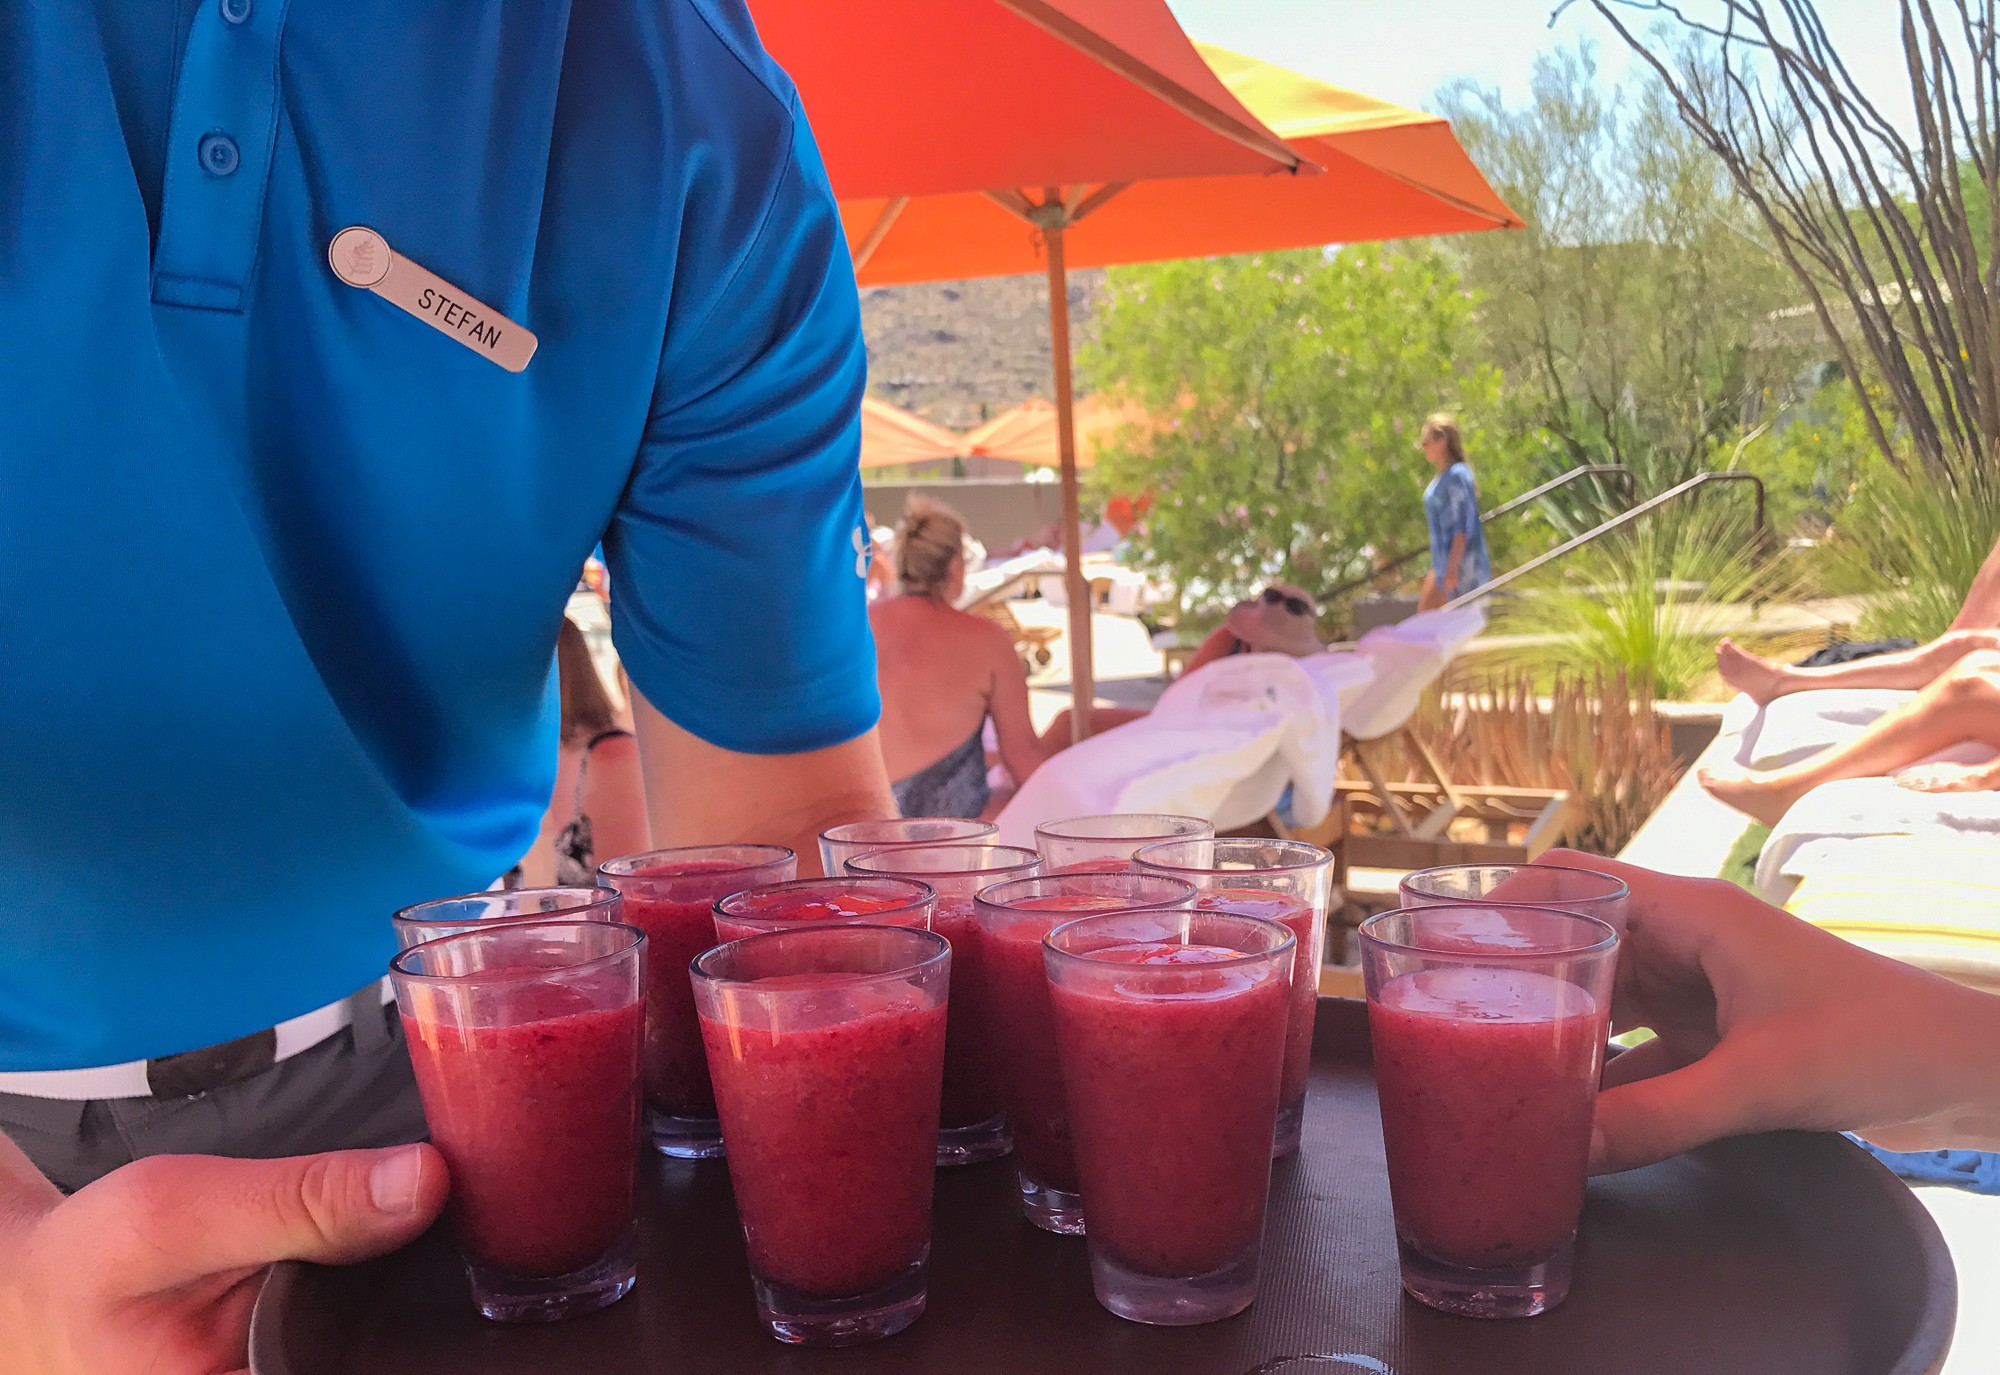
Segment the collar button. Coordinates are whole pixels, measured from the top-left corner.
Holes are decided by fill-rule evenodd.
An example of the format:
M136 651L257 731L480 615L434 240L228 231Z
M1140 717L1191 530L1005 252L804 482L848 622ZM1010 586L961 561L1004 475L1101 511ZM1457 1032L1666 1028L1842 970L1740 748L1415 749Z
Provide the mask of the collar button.
M210 133L201 138L197 146L198 160L205 171L216 177L226 177L232 175L240 165L240 150L235 140L226 134Z

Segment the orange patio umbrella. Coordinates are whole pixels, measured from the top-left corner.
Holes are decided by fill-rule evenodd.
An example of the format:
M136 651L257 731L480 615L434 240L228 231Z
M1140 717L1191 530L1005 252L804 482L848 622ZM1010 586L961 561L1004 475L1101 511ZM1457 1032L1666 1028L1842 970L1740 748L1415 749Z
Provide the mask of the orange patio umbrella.
M1066 266L1095 265L1516 227L1523 223L1489 186L1442 119L1343 89L1224 49L1200 44L1199 56L1258 121L1281 135L1313 176L1156 176L1133 167L1080 183L995 185L969 193L842 198L842 218L862 284L880 284L1045 271L1049 281L1055 368L1055 421L1065 494L1065 543L1069 553L1071 661L1077 735L1086 733L1093 689L1088 604L1082 593L1073 499L1077 447L1071 391ZM1098 12L1117 8L1120 0L1097 0Z
M1064 228L1103 201L1110 188L1147 178L1244 177L1314 170L1310 161L1256 119L1198 53L1160 0L750 0L761 39L795 81L837 194L844 202L873 201L863 221L844 215L857 266L864 266L907 210L934 197L987 193L1021 217L1012 232L1041 239L1052 282L1062 282ZM1071 431L1066 300L1059 289L1050 296L1057 363L1055 385L1062 451L1062 494L1078 738L1087 733L1092 690L1089 608L1078 559L1078 503ZM1018 269L952 267L944 276ZM1042 188L1037 203L1023 188Z
M969 452L965 439L952 430L872 397L865 397L861 407L861 444L860 469L868 470L956 458Z
M962 442L969 455L1058 468L1061 462L1058 411L1051 401L1034 396L962 435ZM1093 395L1077 401L1074 407L1074 428L1079 441L1074 458L1078 470L1094 466L1099 448L1110 441L1124 425L1145 426L1149 418L1135 406Z
M1523 223L1489 186L1442 118L1343 89L1209 44L1193 45L1243 104L1321 171L1310 177L1131 179L1064 190L1073 212L1063 231L1067 265L1092 266L1515 227ZM1039 242L1023 230L1011 203L1034 192L935 195L902 201L886 230L879 223L897 201L846 195L836 180L845 225L864 286L1040 272L1047 266Z
M749 0L760 39L793 79L838 197L883 197L883 203L989 188L1096 182L1117 178L1257 173L1296 168L1300 157L1250 113L1195 51L1162 0Z

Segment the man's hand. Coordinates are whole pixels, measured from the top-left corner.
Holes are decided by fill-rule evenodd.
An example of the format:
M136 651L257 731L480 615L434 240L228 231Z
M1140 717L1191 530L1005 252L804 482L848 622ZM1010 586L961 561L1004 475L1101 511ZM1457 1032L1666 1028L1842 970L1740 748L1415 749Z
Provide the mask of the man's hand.
M265 1161L159 1155L122 1167L65 1199L4 1136L0 1136L0 1375L221 1375L246 1368L249 1318L265 1266L284 1258L346 1264L393 1250L418 1236L440 1212L448 1189L445 1165L432 1147L412 1146Z
M1592 1170L1600 1173L1635 1168L1727 1135L1788 1128L1854 1130L1891 1149L2000 1146L2000 1000L1874 954L1799 920L1724 881L1670 876L1570 851L1552 851L1539 861L1615 874L1630 886L1629 927L1620 960L1613 1018L1615 1028L1651 1027L1658 1037L1608 1063L1592 1147Z

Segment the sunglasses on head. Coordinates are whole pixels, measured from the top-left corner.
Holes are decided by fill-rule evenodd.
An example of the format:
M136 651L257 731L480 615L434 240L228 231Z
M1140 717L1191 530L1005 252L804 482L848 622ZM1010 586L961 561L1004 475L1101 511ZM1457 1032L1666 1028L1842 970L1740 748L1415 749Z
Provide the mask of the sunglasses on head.
M1308 616L1313 614L1313 606L1303 598L1285 593L1276 588L1268 588L1263 591L1261 599L1267 605L1281 605L1291 614L1298 616Z

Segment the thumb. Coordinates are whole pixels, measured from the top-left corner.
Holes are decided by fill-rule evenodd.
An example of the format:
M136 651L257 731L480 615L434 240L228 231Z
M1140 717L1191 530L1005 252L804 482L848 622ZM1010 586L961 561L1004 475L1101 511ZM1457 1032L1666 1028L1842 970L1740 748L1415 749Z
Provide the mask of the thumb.
M1597 1099L1591 1145L1590 1169L1593 1174L1613 1173L1650 1164L1726 1136L1762 1129L1775 1124L1764 1120L1769 1104L1744 1089L1745 1080L1734 1071L1735 1056L1720 1045L1707 1056L1683 1068L1605 1089Z
M228 1271L253 1269L287 1258L340 1265L392 1251L420 1235L439 1213L449 1188L443 1159L432 1146L418 1145L267 1160L242 1160L204 1156L152 1156L115 1170L69 1199L58 1210L64 1228L95 1239L108 1282L132 1295L152 1293Z

